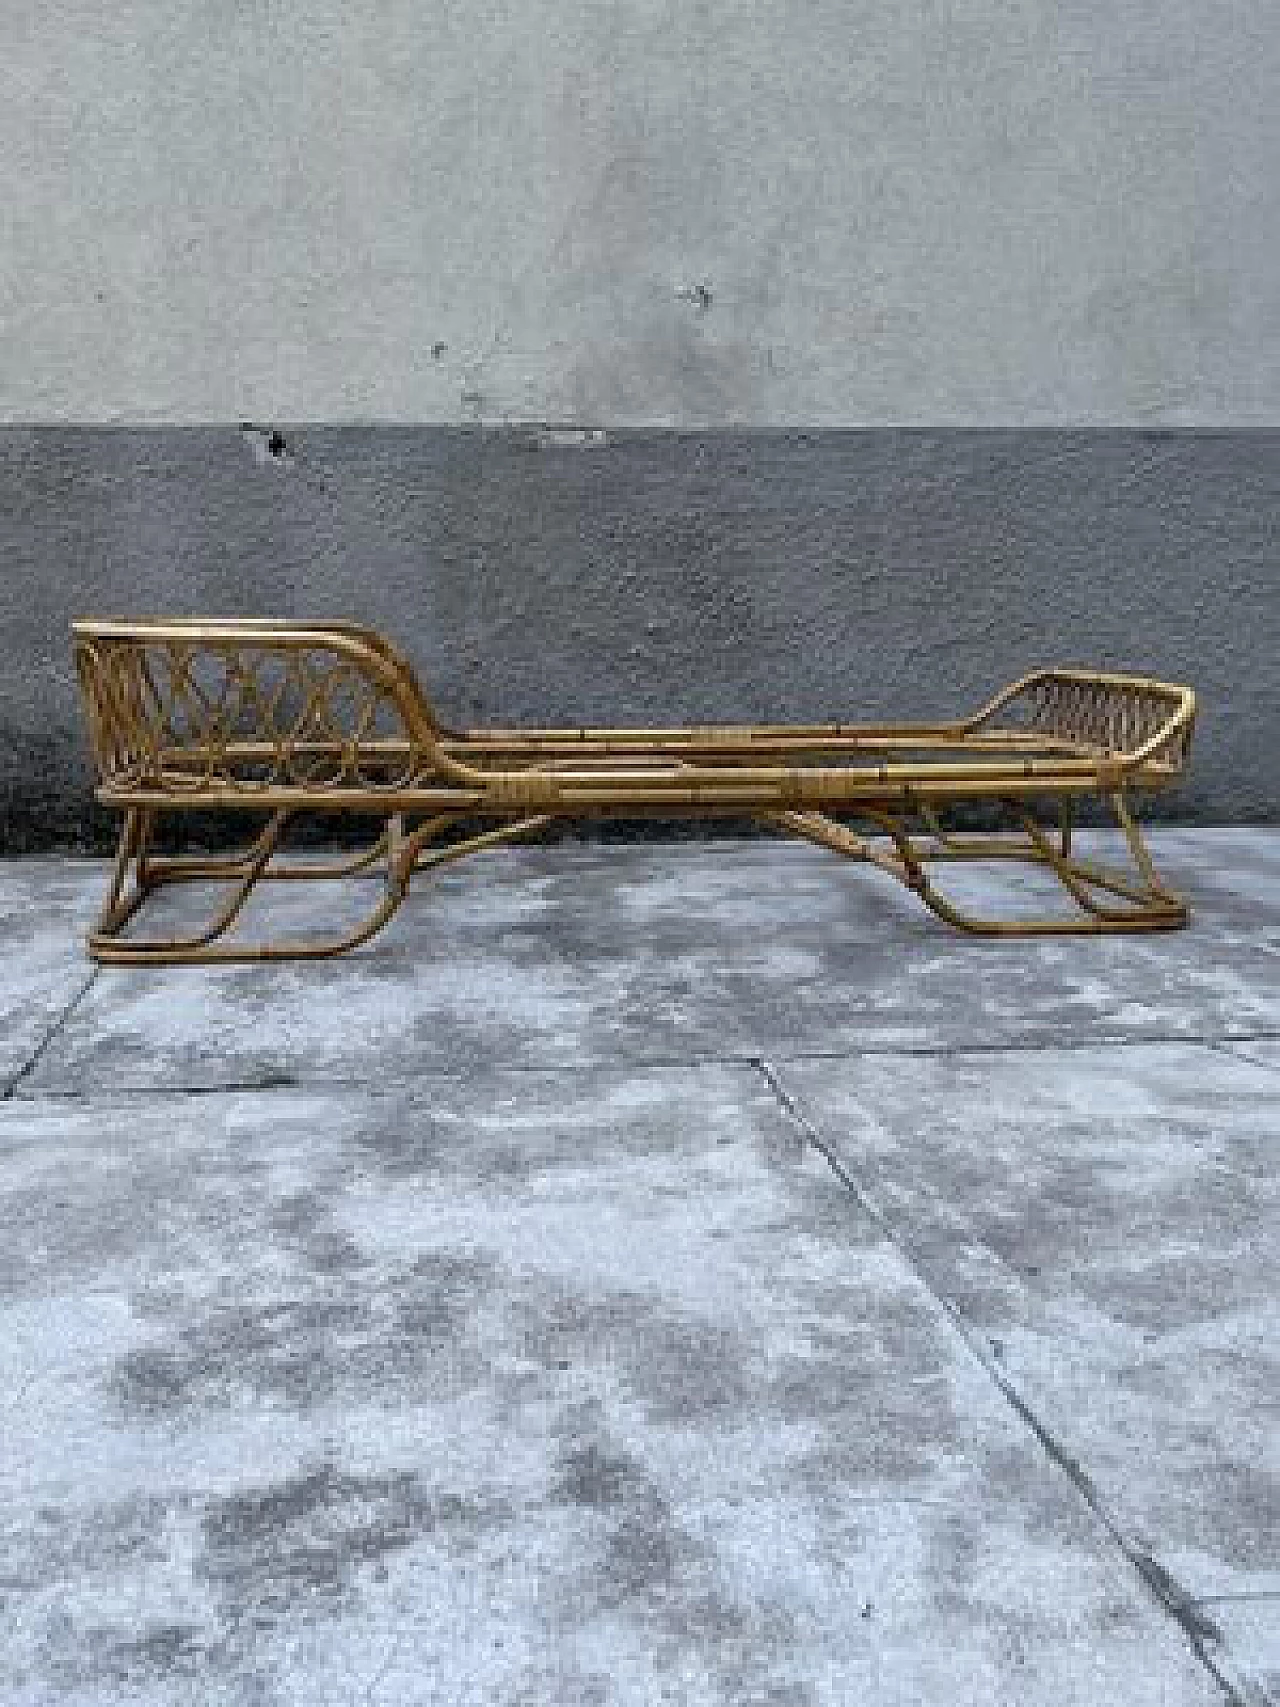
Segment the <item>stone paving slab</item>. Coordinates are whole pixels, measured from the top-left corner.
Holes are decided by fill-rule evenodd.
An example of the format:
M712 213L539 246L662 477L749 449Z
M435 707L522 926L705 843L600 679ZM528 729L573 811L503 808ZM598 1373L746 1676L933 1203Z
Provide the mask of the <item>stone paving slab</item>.
M1193 1601L1272 1593L1280 1615L1280 1085L1273 1072L1219 1049L1169 1044L1098 1052L1085 1063L1072 1051L919 1059L785 1064L778 1078L938 1292L978 1336L997 1367L1046 1423L1133 1540Z
M1280 836L1272 829L1237 826L1210 829L1163 827L1153 833L1153 845L1158 852L1161 868L1172 884L1183 889L1193 901L1209 907L1217 916L1227 912L1233 920L1253 926L1273 948L1280 947L1277 931L1280 920ZM1087 831L1086 837L1099 847L1118 848L1117 838Z
M427 1074L770 1056L1207 1036L1248 1039L1280 1028L1280 888L1267 877L1271 837L1199 831L1172 850L1188 874L1203 873L1191 930L1138 937L992 942L948 930L887 878L808 847L769 841L506 849L420 883L390 930L357 955L336 962L207 970L105 970L20 1087L25 1092L412 1079ZM973 904L1040 910L1037 877L962 867L948 876ZM316 898L304 885L286 885L266 894L274 924L314 925ZM367 905L369 884L351 883L346 902L354 914ZM1245 900L1233 885L1247 869L1257 892ZM1231 862L1214 852L1217 835L1230 837Z
M104 880L105 868L96 862L0 862L0 1092L7 1088L29 1063L66 1008L83 991L91 970L80 941Z
M845 1707L848 1702L1182 1707L1224 1699L1209 1670L1231 1654L1170 1618L915 1273L784 1111L759 1071L706 1064L657 1072L490 1075L384 1094L313 1092L12 1101L0 1106L0 1571L5 1597L0 1696L6 1707L78 1704L511 1703ZM1233 1153L1255 1191L1256 1120L1247 1117ZM1250 1068L1238 1066L1238 1113L1248 1115Z

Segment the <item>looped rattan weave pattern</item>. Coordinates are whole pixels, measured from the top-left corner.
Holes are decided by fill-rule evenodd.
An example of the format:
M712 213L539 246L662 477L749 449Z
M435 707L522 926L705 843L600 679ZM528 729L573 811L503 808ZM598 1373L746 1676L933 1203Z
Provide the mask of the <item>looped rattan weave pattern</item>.
M424 765L391 688L357 660L321 643L282 649L267 642L169 639L140 643L100 636L78 645L77 664L102 775L114 785L160 787L191 795L215 785L251 791L272 787L392 789L411 785Z
M1022 685L1000 710L1000 720L1050 736L1077 742L1108 753L1132 753L1155 737L1170 720L1170 713L1178 704L1178 693L1153 684L1109 681L1065 672L1043 671ZM1174 729L1151 756L1177 769L1183 768L1189 753L1191 726L1187 723Z

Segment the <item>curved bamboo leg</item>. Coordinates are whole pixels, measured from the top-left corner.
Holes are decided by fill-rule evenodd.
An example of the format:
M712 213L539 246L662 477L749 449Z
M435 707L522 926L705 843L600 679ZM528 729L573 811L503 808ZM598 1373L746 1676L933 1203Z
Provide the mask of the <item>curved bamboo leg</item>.
M1121 795L1107 797L1123 829L1142 881L1137 883L1072 857L1070 815L1060 817L1060 842L1057 848L1026 812L1019 812L1026 841L992 837L954 838L942 829L932 809L925 814L935 844L927 850L920 850L896 814L877 809L865 812L894 842L896 858L871 847L866 840L819 813L789 812L762 815L762 820L850 857L870 861L918 894L923 903L941 920L966 933L1005 937L1110 933L1178 928L1187 922L1187 905L1157 877L1147 849ZM1006 919L986 917L960 908L939 890L926 871L929 860L958 858L1019 860L1051 870L1085 917ZM1094 889L1107 890L1130 903L1123 907L1110 907L1095 897Z
M553 815L538 815L509 823L423 855L421 850L443 821L432 820L416 829L405 838L402 857L409 872L426 868L434 868L488 848L506 844L538 832L554 822ZM448 822L455 821L451 814Z
M1051 869L1081 908L1105 920L1127 921L1137 914L1168 915L1170 926L1185 922L1189 914L1185 901L1159 879L1147 850L1120 794L1108 798L1120 823L1141 879L1141 883L1087 861L1062 856L1034 821L1023 815L1024 826L1045 865ZM1101 890L1130 903L1127 907L1107 906L1092 891Z
M1031 857L1051 870L1070 896L1083 910L1101 918L1126 916L1125 909L1110 908L1093 893L1089 885L1140 905L1146 898L1146 892L1139 886L1113 873L1104 873L1079 861L1065 859L1054 849L1042 830L1030 817L1021 814L1021 820L1033 851Z
M1021 856L1051 871L1086 917L1013 920L983 918L957 908L930 883L920 890L922 900L939 916L956 927L973 933L1006 936L1112 933L1172 929L1187 923L1187 905L1160 881L1121 794L1115 793L1107 797L1123 828L1142 881L1138 883L1071 855L1071 818L1065 811L1061 816L1058 847L1024 809L1017 813L1027 840ZM1097 898L1096 889L1107 891L1129 903L1123 907L1109 906Z
M939 892L935 885L928 883L919 892L923 903L945 922L969 934L1007 937L1102 934L1169 929L1185 923L1186 917L1167 910L1131 910L1106 914L1092 913L1084 917L1011 919L993 919L964 911Z
M89 953L102 963L179 961L210 957L209 947L234 924L272 856L290 816L286 810L275 813L238 875L237 886L207 927L193 935L169 938L121 940L118 932L157 885L153 874L149 883L136 876L134 891L127 902L119 903L118 891L130 862L140 863L145 860L145 845L141 841L142 830L125 825L111 890L118 900L112 915L88 936Z
M926 855L929 861L952 860L1009 860L1036 863L1041 857L1031 846L1006 834L954 833L943 825L936 810L926 802L921 802L917 811L930 832L931 842Z
M406 835L400 815L392 817L371 849L350 860L319 866L267 869L290 815L279 811L253 845L249 855L237 861L193 861L176 874L167 870L146 889L136 882L127 902L120 901L131 863L135 862L145 833L136 814L129 814L122 832L107 910L88 942L94 960L107 965L203 965L328 958L357 948L381 930L402 904L415 870L441 865L538 831L553 821L547 816L524 819L423 855L429 841L458 820L453 812L428 820ZM387 864L384 894L368 915L348 932L327 937L257 943L223 943L218 940L233 926L257 884L276 875L299 878L347 876L366 868L383 855ZM117 933L138 910L153 887L206 875L235 877L237 887L209 925L198 933L184 937L127 939Z
M1124 834L1133 860L1153 894L1186 913L1188 909L1184 898L1166 884L1156 871L1148 849L1137 825L1130 813L1122 792L1117 792L1109 796L1111 806Z
M849 858L860 860L875 865L909 887L913 886L910 870L903 862L873 847L868 840L820 812L788 811L758 813L757 821L769 827L781 829Z
M388 887L379 903L359 926L342 935L283 943L269 942L231 945L209 940L209 933L187 941L151 942L121 940L91 941L90 951L95 959L104 965L161 966L227 964L320 959L336 956L360 946L383 928L399 907L407 890L403 887Z
M147 866L146 887L159 887L178 882L241 877L252 867L269 831L270 826L241 854L229 856L208 856L190 855L149 859ZM388 833L385 829L370 846L345 860L273 865L259 873L262 881L323 879L353 876L372 867L387 853Z
M93 934L106 935L119 930L133 915L146 897L146 891L141 882L141 872L145 860L144 827L147 816L140 808L127 810L118 840L109 887ZM131 866L138 872L133 890L129 895L125 893Z
M245 859L233 861L183 861L180 872L167 871L159 881L186 881L199 876L232 874L238 879L234 892L210 924L198 934L178 938L121 940L114 932L95 932L90 939L90 952L100 963L115 965L173 965L228 964L265 961L326 958L360 946L385 925L404 900L412 867L397 865L388 870L385 892L378 904L359 925L341 935L286 942L223 944L218 941L233 925L258 882L277 874L295 877L344 876L365 868L389 849L400 830L400 820L393 817L371 849L347 861L268 872L267 868L290 816L282 811L274 816ZM143 890L131 898L130 917L147 893ZM122 852L127 866L128 845L122 836Z

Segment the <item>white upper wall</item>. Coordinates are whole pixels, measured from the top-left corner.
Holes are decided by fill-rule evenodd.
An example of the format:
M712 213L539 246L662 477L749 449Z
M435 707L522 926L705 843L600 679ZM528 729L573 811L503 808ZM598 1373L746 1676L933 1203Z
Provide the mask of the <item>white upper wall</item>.
M398 418L450 421L511 415L610 424L747 425L1106 423L1240 424L1280 422L1280 5L1268 0L728 0L3 0L0 20L0 419Z

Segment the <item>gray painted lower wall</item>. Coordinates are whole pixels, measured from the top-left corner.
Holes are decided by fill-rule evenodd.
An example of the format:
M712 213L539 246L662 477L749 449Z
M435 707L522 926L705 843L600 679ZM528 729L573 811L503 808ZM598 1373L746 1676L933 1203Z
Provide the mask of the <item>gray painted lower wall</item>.
M351 616L386 628L408 649L447 719L521 722L856 718L945 713L976 703L1009 676L1043 660L1130 667L1193 683L1204 705L1190 779L1163 811L1187 821L1269 821L1280 817L1280 432L889 430L732 434L629 433L577 449L524 427L286 426L283 458L231 425L136 428L41 426L0 428L0 831L6 851L101 842L105 827L93 804L66 627L75 613L191 612Z

